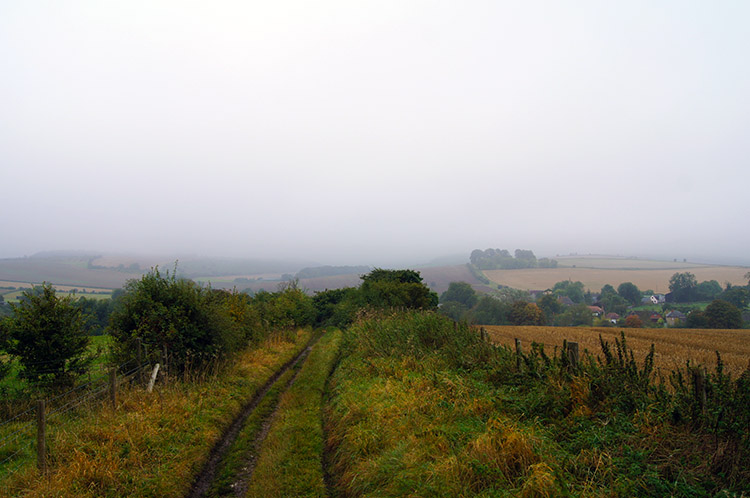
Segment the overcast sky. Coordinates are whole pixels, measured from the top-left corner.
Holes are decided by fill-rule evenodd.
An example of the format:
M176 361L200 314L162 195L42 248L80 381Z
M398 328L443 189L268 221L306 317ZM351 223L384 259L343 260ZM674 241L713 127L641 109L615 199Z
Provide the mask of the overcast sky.
M63 1L5 0L0 3L0 190L2 194L0 257L14 257L52 249L167 252L236 256L306 257L325 263L384 264L490 247L533 249L539 257L571 252L749 259L750 113L750 1L734 1L372 1Z

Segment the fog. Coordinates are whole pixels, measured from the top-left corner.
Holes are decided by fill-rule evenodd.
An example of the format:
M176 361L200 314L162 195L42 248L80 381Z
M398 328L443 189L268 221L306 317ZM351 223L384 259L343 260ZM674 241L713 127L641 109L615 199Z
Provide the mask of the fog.
M6 0L0 4L0 189L3 203L0 257L17 257L45 250L66 249L309 259L325 264L394 265L489 247L533 249L539 257L576 252L749 262L748 197L750 147L750 3L684 1L578 2L414 1L134 1L120 2Z

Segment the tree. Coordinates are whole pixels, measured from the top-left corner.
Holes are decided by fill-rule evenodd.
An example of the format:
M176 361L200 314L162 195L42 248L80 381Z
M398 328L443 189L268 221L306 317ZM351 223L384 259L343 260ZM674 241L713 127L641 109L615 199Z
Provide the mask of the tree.
M537 302L538 306L541 308L547 319L547 321L551 321L552 318L562 310L562 306L555 295L550 293L546 293L540 297Z
M750 302L750 292L746 288L740 287L731 287L721 294L720 298L725 301L729 302L741 310L747 307Z
M443 303L451 301L463 304L467 309L472 307L477 303L478 299L476 292L471 286L471 285L465 282L451 282L448 289L441 295L440 300Z
M697 280L694 274L687 272L682 273L678 272L671 277L669 283L669 289L673 296L673 300L677 302L688 302L694 300L694 292L697 285Z
M10 323L10 319L0 316L0 381L7 375L10 370L10 362L8 362L6 357L7 355L9 345Z
M617 291L619 295L630 303L634 305L640 304L642 294L636 285L630 282L623 282L618 286Z
M710 281L703 281L697 285L694 291L694 296L697 301L709 301L713 300L722 293L722 288L720 284L715 279Z
M608 284L605 284L602 288L600 292L600 299L608 296L617 295L617 292L612 285Z
M575 303L583 303L585 298L584 295L584 284L579 281L573 282L569 280L566 280L555 283L553 287L553 293L559 296L567 296Z
M422 279L419 272L411 270L393 270L375 269L368 274L361 277L363 281L360 287L361 298L364 304L380 308L399 307L418 309L436 309L438 302L438 296L422 283Z
M509 324L508 315L510 310L508 305L490 296L482 296L479 300L476 306L469 311L467 315L472 323L488 325L502 325Z
M529 303L521 301L516 301L511 307L509 318L512 324L520 326L525 325L544 325L545 321L545 316L541 309L534 303Z
M714 300L705 308L704 313L709 328L722 329L735 329L742 328L743 324L742 316L740 311L737 307L730 303L722 300Z
M639 316L635 315L629 315L625 320L625 327L630 328L641 328L643 327L643 323Z
M222 302L208 289L204 288L192 281L176 278L176 272L162 276L158 268L154 268L137 280L129 280L125 287L125 292L119 299L110 317L109 331L114 340L114 354L117 361L121 363L135 358L135 339L140 339L149 350L160 352L166 348L169 355L170 368L182 372L188 364L198 366L215 358L231 353L248 342L253 333L236 323L226 311Z
M587 305L583 304L578 304L569 307L564 313L557 316L555 321L555 325L562 326L591 326L593 322L593 316L591 311Z
M464 319L469 309L463 304L459 302L455 301L446 301L440 305L440 312L445 315L456 321L460 321Z
M60 387L72 385L78 377L86 372L92 360L90 356L86 354L90 339L86 332L85 318L81 310L70 296L59 298L50 283L23 292L18 304L10 304L14 314L7 324L8 330L11 341L7 351L17 357L21 366L20 377L34 383Z

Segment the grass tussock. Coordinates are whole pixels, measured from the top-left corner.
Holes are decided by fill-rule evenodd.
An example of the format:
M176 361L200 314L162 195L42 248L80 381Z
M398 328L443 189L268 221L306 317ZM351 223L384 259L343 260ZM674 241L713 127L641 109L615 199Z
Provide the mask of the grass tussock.
M157 386L154 393L147 393L140 387L125 388L120 392L117 410L113 412L108 403L98 402L72 412L48 425L51 470L47 476L40 476L31 462L4 482L0 494L4 496L52 497L75 496L135 496L174 497L186 495L195 475L224 429L239 412L246 401L274 372L304 346L310 336L310 331L299 331L293 341L271 339L257 348L238 355L232 365L219 374L201 382L177 382Z
M291 387L282 396L273 423L265 440L246 496L251 497L326 497L326 492L322 464L323 450L322 408L325 385L338 354L342 334L337 329L324 335L314 347Z
M750 488L750 442L748 432L750 371L732 379L724 370L719 355L715 373L705 371L697 377L694 365L666 378L654 370L654 351L637 360L623 336L613 344L600 340L600 358L584 355L579 366L570 365L565 344L550 354L538 343L517 359L514 350L484 342L476 331L430 313L406 312L366 317L346 332L341 362L330 379L330 397L325 420L333 491L336 496L516 496L539 497L564 496L732 496ZM701 377L706 396L700 395L695 379Z

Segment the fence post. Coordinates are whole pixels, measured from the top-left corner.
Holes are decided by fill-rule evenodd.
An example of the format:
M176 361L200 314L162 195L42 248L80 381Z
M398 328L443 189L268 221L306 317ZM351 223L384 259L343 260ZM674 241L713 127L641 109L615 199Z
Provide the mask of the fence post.
M160 366L159 363L156 363L152 372L150 378L147 388L147 392L150 393L152 392L156 378Z
M700 406L702 415L705 415L706 409L707 400L705 380L705 373L703 369L699 367L695 367L693 370L693 378L695 389L695 394Z
M42 473L46 473L47 469L46 428L46 401L42 399L37 401L37 467Z
M484 327L480 327L480 337L483 342L486 342L487 340L487 333Z
M110 370L110 395L113 412L116 410L117 398L117 372L115 367Z
M569 363L573 369L577 369L579 361L579 346L577 342L568 342L567 345Z
M516 363L516 367L519 372L521 368L522 350L521 340L519 338L515 338Z

